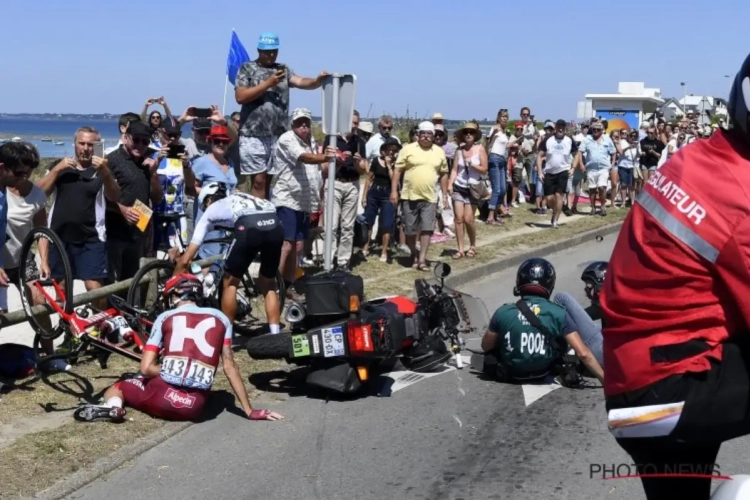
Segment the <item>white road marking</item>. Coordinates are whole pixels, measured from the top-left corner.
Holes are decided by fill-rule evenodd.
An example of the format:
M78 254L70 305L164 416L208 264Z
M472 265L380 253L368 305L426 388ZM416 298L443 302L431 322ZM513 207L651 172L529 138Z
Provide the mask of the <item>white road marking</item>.
M522 384L522 388L524 396L525 404L527 407L551 392L561 387L560 385L549 381L552 378L550 377L543 382L536 384Z

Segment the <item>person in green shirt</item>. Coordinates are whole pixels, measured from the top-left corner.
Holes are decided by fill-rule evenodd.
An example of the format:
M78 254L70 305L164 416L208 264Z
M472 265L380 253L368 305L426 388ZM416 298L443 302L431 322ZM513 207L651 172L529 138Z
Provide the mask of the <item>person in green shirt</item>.
M549 300L554 289L556 278L555 269L549 261L541 258L532 258L523 262L518 270L514 295L522 297L518 302L505 304L496 310L482 339L481 346L487 358L494 358L497 363L496 375L499 381L520 382L545 378L559 362L569 346L593 375L603 382L603 369L575 330L566 334L565 323L565 309Z

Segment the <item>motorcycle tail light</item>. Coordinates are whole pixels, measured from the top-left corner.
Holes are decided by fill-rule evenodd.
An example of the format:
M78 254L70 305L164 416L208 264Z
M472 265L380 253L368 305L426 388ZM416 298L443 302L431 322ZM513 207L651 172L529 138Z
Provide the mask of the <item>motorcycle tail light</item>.
M372 336L372 327L368 324L359 324L355 322L349 322L347 330L348 330L349 350L353 353L374 352L374 346Z
M358 366L360 367L357 367L358 374L360 381L364 382L367 381L368 377L368 371L367 367L363 366Z

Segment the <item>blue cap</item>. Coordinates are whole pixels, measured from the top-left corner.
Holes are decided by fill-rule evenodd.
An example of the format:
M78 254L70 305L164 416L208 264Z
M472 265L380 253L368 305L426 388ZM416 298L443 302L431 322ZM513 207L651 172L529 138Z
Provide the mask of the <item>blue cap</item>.
M259 37L257 48L259 50L279 50L279 40L278 35L272 32L263 32Z

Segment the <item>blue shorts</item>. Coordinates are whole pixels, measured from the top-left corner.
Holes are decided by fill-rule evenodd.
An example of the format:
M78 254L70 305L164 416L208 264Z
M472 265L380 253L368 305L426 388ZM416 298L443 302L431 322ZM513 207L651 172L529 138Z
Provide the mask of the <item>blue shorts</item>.
M310 214L306 212L297 211L287 207L277 207L277 215L284 229L284 241L295 242L300 241L304 241L308 238L310 226Z
M618 167L619 183L624 187L629 187L634 185L633 168L628 168Z
M79 244L65 243L65 250L71 266L72 276L74 280L95 280L99 281L106 280L108 275L107 270L108 266L106 244L101 241L96 241ZM58 250L55 246L50 245L49 250L49 263L53 278L58 280L64 278L64 269L59 255Z

